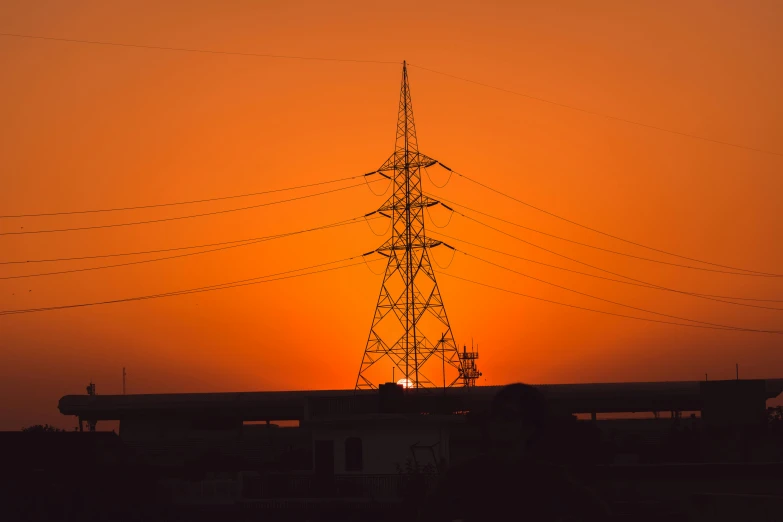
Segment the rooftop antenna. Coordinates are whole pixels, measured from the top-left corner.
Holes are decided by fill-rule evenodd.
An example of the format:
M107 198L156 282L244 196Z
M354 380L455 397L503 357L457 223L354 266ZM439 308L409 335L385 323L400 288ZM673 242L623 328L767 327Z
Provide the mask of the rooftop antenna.
M467 352L466 346L463 346L463 352L458 354L461 359L462 369L460 376L463 381L463 386L468 387L472 387L476 386L476 381L483 375L478 369L476 362L479 356L477 346L474 346L473 339L471 337L471 352Z

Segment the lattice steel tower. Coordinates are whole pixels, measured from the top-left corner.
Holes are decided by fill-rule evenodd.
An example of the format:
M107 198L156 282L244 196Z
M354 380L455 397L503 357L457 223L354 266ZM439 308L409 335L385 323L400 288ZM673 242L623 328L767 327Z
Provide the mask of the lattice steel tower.
M388 258L387 264L368 339L356 383L356 388L375 388L374 379L377 383L386 382L394 374L403 376L398 382L413 388L442 386L451 386L458 383L471 384L454 340L430 259L429 250L445 243L426 237L424 219L425 209L440 203L422 194L421 169L434 165L437 161L419 152L418 147L406 63L403 62L402 81L397 126L395 151L376 172L390 179L393 186L392 196L375 212L391 220L391 237L374 251ZM425 376L424 369L432 376L437 375L434 380Z

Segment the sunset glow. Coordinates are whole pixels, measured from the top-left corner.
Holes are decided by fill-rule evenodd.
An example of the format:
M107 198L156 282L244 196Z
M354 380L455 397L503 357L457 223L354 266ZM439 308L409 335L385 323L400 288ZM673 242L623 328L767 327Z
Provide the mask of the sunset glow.
M437 248L431 254L457 346L480 344L480 384L691 380L733 378L736 363L743 378L783 377L780 334L704 329L705 323L783 331L783 277L727 275L719 265L782 274L783 114L783 5L699 2L668 5L667 11L618 0L595 7L575 3L565 10L550 2L498 3L481 9L468 2L410 3L418 14L404 19L396 7L364 2L323 3L192 2L183 23L181 9L152 2L21 2L0 4L1 32L168 47L393 62L359 63L180 52L1 37L0 214L8 216L143 206L226 197L336 180L372 172L393 152L402 59L407 60L420 150L456 171L539 208L610 234L715 265L688 261L612 239L503 197L435 164L422 176L424 191L452 203L427 210L426 233L458 249ZM73 428L56 410L57 399L95 382L98 395L122 393L122 367L127 368L127 393L143 393L354 388L386 262L379 255L360 257L384 243L387 221L363 218L383 202L384 181L362 178L326 185L211 202L112 212L0 219L0 284L0 311L114 300L210 286L276 274L273 281L210 292L89 307L0 316L0 390L4 395L2 429L43 422ZM292 278L279 274L347 258L352 267ZM683 316L698 321L688 328L589 312L585 308L664 321ZM193 214L212 215L128 226L30 234L24 232L161 220ZM126 264L199 250L163 250L220 243L213 252L146 263ZM427 68L501 88L495 89L431 72ZM351 219L353 223L269 239ZM228 250L224 242L267 239ZM511 293L462 281L460 277L515 292ZM500 230L491 230L459 214L469 215ZM393 37L404 20L407 39ZM569 308L518 294L574 305ZM726 146L691 135L749 147ZM80 269L74 273L17 277Z

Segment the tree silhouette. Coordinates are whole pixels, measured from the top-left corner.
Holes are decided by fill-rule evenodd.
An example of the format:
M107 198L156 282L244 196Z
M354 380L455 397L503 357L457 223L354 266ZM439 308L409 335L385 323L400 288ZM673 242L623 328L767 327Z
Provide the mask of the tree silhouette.
M768 423L770 430L774 433L779 433L783 432L783 407L779 406L775 407L771 407L767 409L767 415Z
M29 433L60 432L64 432L65 430L46 424L40 425L39 423L38 425L34 425L22 428L21 431L24 432Z

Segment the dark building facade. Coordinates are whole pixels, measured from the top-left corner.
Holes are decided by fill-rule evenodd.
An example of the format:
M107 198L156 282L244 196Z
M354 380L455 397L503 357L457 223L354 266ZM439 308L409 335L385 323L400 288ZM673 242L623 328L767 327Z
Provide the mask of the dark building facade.
M320 513L332 513L336 520L396 520L430 492L444 471L486 451L486 415L499 387L476 387L471 389L403 390L394 385L373 391L318 391L107 396L91 395L62 397L59 407L62 414L76 416L87 426L107 420L120 420L120 436L98 433L68 433L74 437L112 435L115 448L85 466L106 475L130 477L149 486L140 497L157 499L161 512L194 513L223 520L269 518L306 520ZM607 497L620 512L627 511L629 520L645 520L640 513L656 513L653 504L676 519L674 512L714 510L728 502L726 495L768 495L764 505L775 505L775 488L782 486L780 442L767 434L766 401L783 392L783 379L774 380L562 385L537 386L560 425L548 441L564 465ZM59 448L74 455L84 454L84 447ZM76 467L74 463L60 463L59 469ZM633 418L642 411L647 418Z

